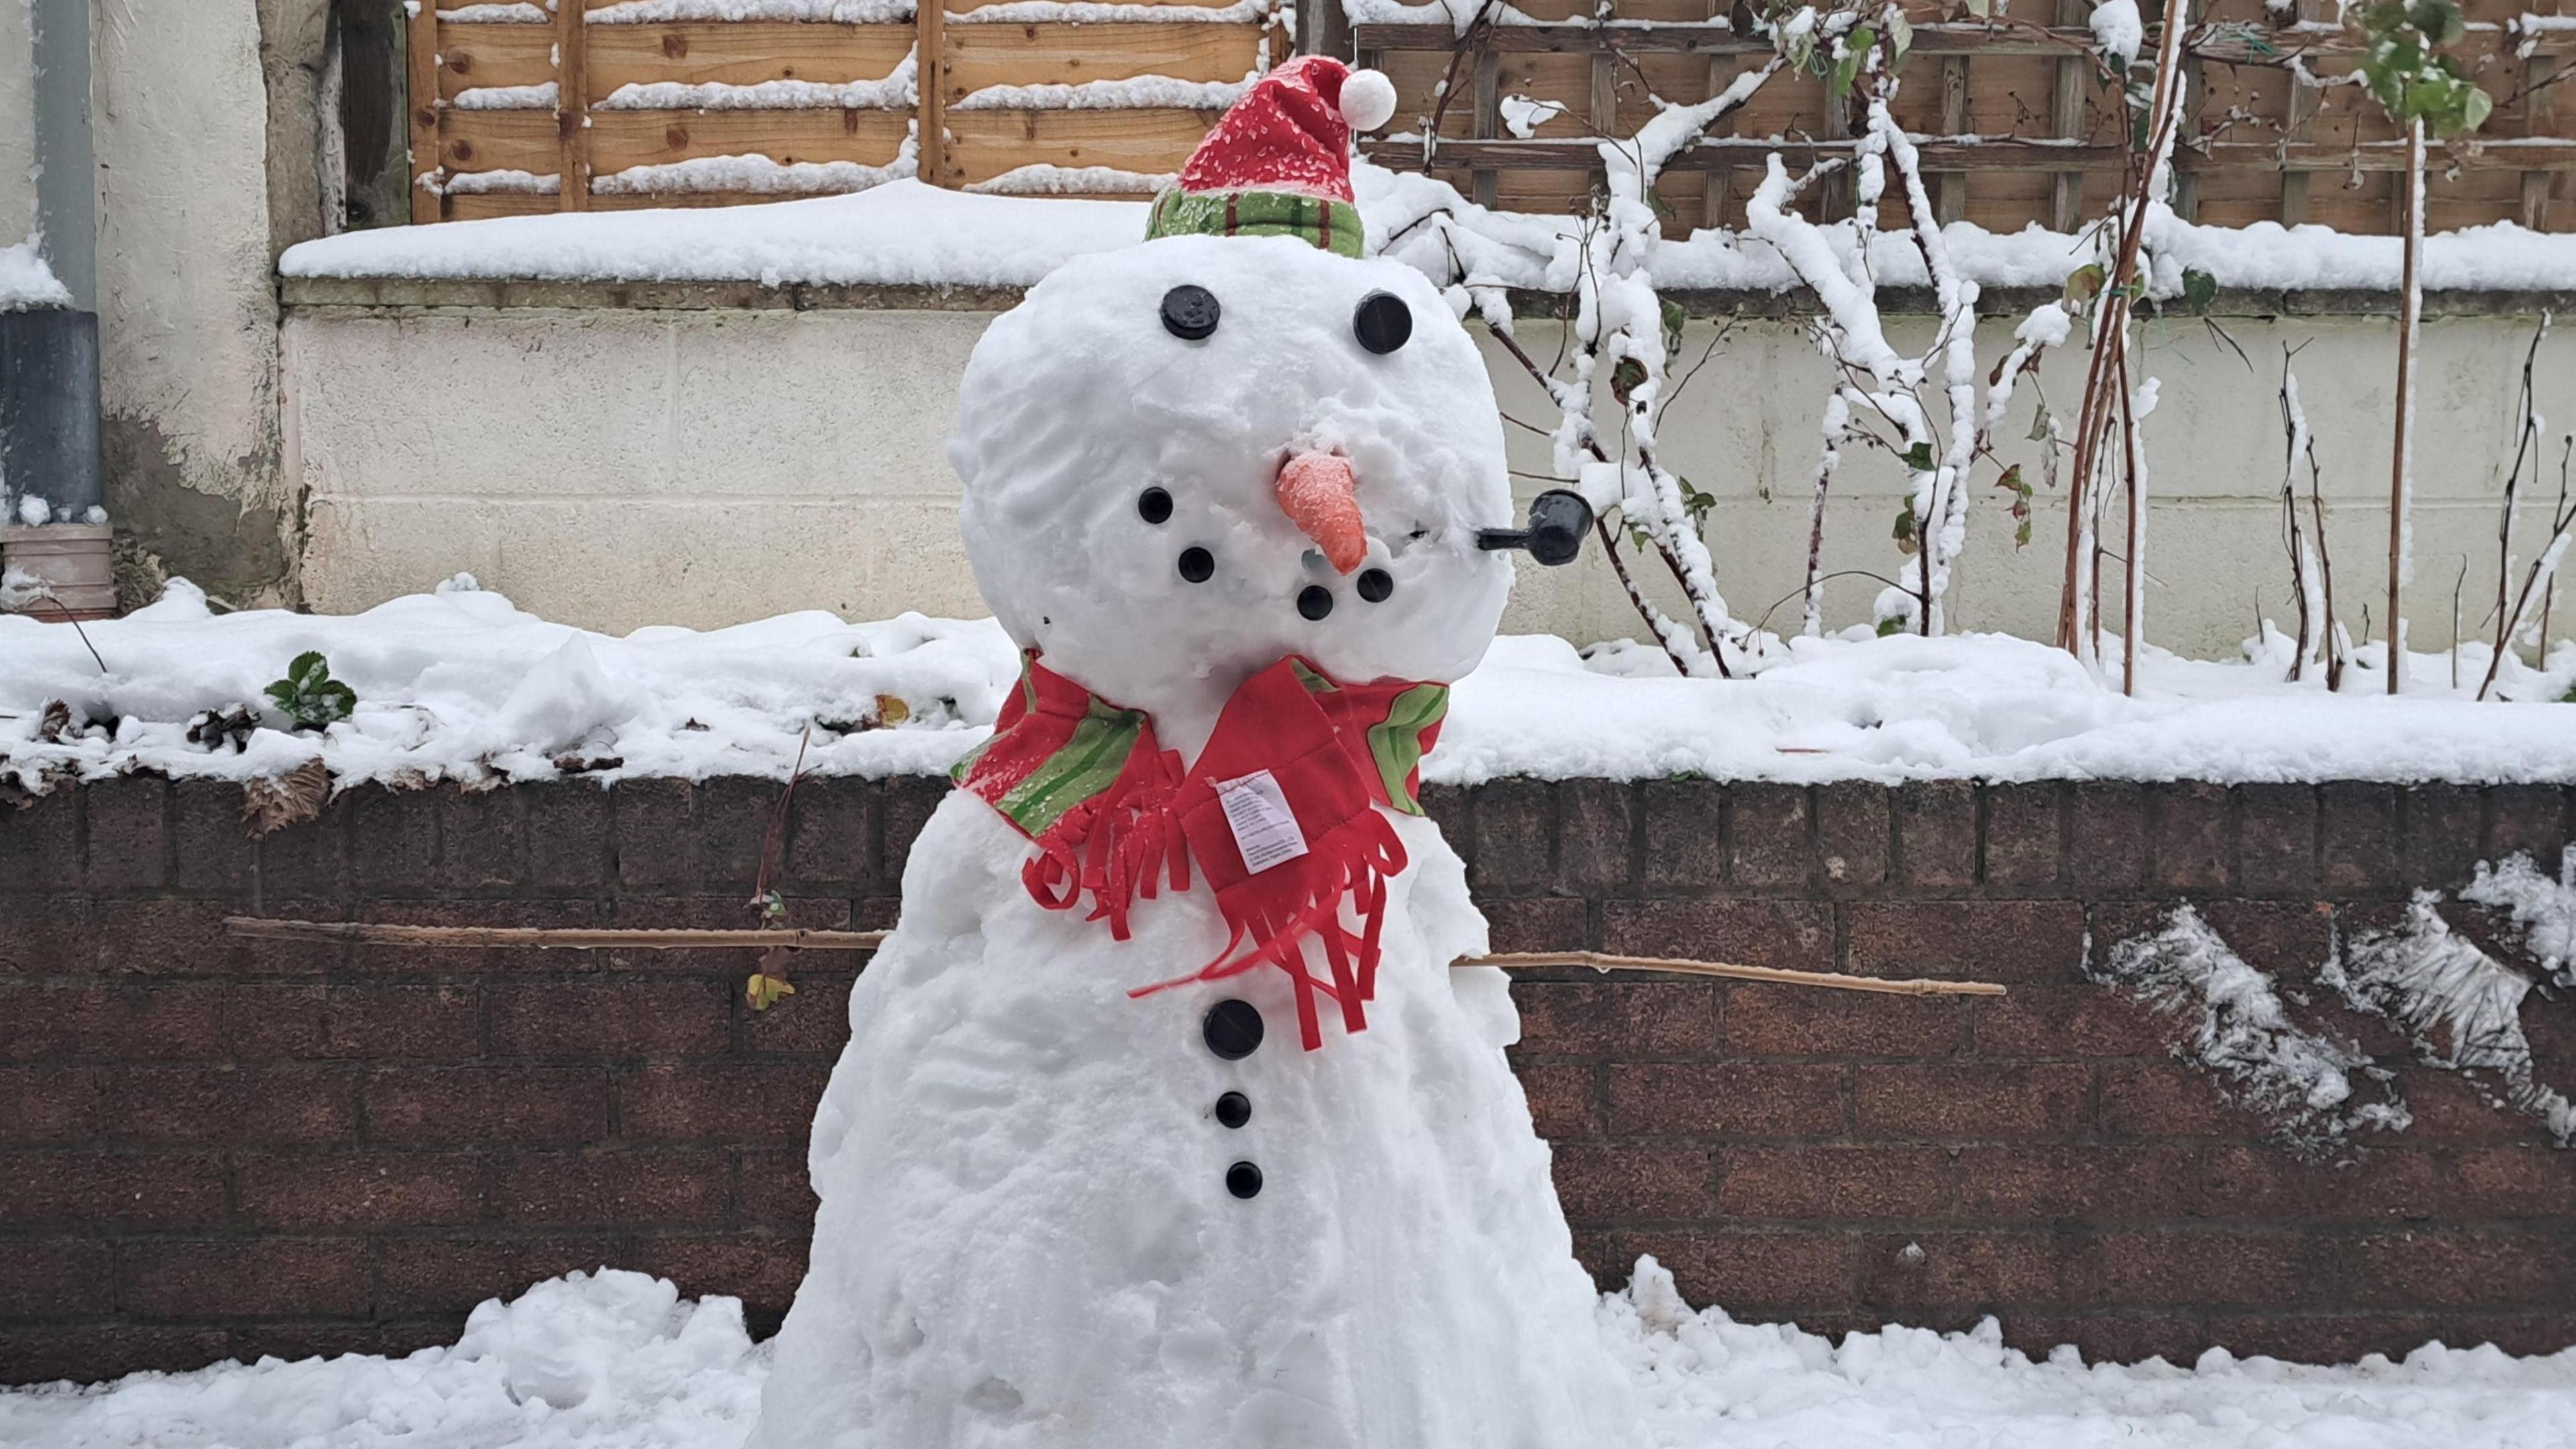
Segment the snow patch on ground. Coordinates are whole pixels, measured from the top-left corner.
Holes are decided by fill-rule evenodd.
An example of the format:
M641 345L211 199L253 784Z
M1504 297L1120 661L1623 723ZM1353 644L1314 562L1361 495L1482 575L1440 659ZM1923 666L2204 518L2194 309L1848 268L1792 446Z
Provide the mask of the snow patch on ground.
M2420 892L2401 928L2357 934L2323 978L2357 1008L2388 1019L2405 1031L2423 1057L2434 1065L2475 1074L2491 1074L2502 1085L2501 1103L2540 1120L2560 1146L2576 1145L2576 1103L2537 1079L2532 1052L2518 1013L2534 981L2495 959L2453 931L2437 909L2434 895Z
M1628 1290L1603 1298L1599 1322L1645 1398L1655 1442L1667 1449L1745 1449L1866 1444L1875 1449L2413 1449L2518 1449L2576 1441L2576 1350L2527 1358L2429 1343L2396 1362L2374 1354L2349 1367L2310 1367L2212 1349L2191 1366L2087 1364L2069 1347L2036 1361L2006 1346L1993 1318L1962 1334L1894 1326L1831 1340L1785 1325L1740 1324L1719 1309L1690 1310L1665 1269L1643 1258ZM0 1442L25 1449L711 1449L737 1449L750 1430L769 1369L767 1348L749 1340L737 1299L682 1300L668 1280L606 1268L543 1282L508 1303L491 1299L476 1309L458 1343L394 1359L371 1355L222 1365L183 1374L144 1373L90 1388L63 1385L0 1392Z
M2240 1103L2276 1121L2291 1145L2321 1153L2362 1129L2402 1131L2411 1121L2401 1101L2355 1101L2355 1076L2389 1079L2358 1046L2294 1026L2272 980L2243 961L2189 904L2173 909L2160 931L2116 943L2092 974L2193 1027L2190 1040L2176 1047L2176 1055L2227 1080Z
M235 778L281 774L319 753L340 781L548 778L544 752L575 748L621 761L602 776L787 776L810 723L809 772L873 776L941 771L984 737L1017 666L1010 642L994 623L903 617L861 625L812 611L707 632L652 626L618 639L548 622L461 578L347 617L256 610L214 615L200 591L180 580L145 610L86 626L107 671L67 627L0 615L0 776L32 784L57 771L93 777L139 768ZM2427 656L2406 696L2285 684L2270 666L2142 656L2137 698L2104 687L2063 651L2003 635L1874 638L1864 629L1782 643L1756 678L1734 681L1676 678L1658 652L1620 640L1584 653L1554 636L1505 636L1453 691L1452 712L1426 777L1461 784L1505 776L1653 778L1684 772L1741 780L2057 779L2576 781L2576 706L2470 700L2438 686L2443 667ZM185 741L186 720L200 711L251 703L304 650L320 650L360 698L356 715L320 736L262 729L245 752L210 754ZM578 700L614 688L643 701L630 716L592 719L577 742L542 717L541 700L578 712ZM2560 644L2549 670L2506 674L2520 697L2554 701L2576 677L2576 645ZM59 698L92 727L39 739L44 705ZM579 639L598 673L547 676L548 663ZM880 694L905 701L902 728L863 728Z
M365 1355L221 1365L186 1374L139 1373L95 1389L56 1388L0 1393L0 1442L25 1449L321 1449L325 1446L438 1446L442 1449L550 1449L740 1444L756 1415L766 1356L747 1336L738 1299L718 1296L683 1301L670 1281L605 1268L539 1283L513 1301L487 1300L473 1312L458 1343L396 1359Z
M0 248L0 312L24 310L41 307L70 307L72 297L51 271L40 253L38 239L32 236L20 243Z

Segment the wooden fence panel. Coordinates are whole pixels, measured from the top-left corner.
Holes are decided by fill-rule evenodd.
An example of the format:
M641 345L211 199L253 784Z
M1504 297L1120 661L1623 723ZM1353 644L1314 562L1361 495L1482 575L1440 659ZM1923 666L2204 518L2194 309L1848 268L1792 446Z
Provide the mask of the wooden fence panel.
M430 3L411 19L415 221L656 205L716 205L854 190L905 174L947 187L1138 195L1178 168L1241 84L1288 50L1281 14L1227 0L1147 0L1146 14L1172 18L1074 23L1072 7L1020 4L925 10L910 19L873 23L785 20L640 20L618 0L578 0L551 16L532 8L522 22L443 19ZM1031 93L1018 87L1087 87L1090 91Z
M975 187L1026 165L1048 165L1069 168L1105 167L1143 176L1177 173L1211 123L1207 112L1174 109L1124 110L949 111L947 118L951 175L946 184Z
M853 189L905 173L948 187L1138 194L1178 167L1238 83L1287 52L1278 14L1251 20L1229 0L1154 0L1170 20L1073 21L1069 11L1004 0L868 25L825 21L630 21L619 0L580 0L555 17L532 9L527 23L441 20L430 3L412 20L416 221L644 204L718 204ZM1400 93L1395 136L1364 143L1382 165L1434 171L1480 201L1517 210L1581 210L1599 180L1593 135L1633 133L1664 102L1702 100L1769 52L1766 41L1730 29L1731 0L1612 0L1605 25L1596 0L1517 0L1540 24L1491 27L1461 56L1446 24L1353 26L1358 58L1388 71ZM2056 0L2054 31L1964 23L1936 0L1909 0L1918 27L1896 111L1923 142L1938 215L2000 229L2076 226L2110 197L2123 162L2124 110L2085 52L2090 0ZM2327 0L2199 0L2198 18L2245 27L2236 44L2204 43L2192 61L2191 129L2206 141L2179 156L2181 210L2208 223L2311 222L2376 234L2395 229L2399 133L2356 87L2303 85L2280 66L2246 62L2248 48L2301 51L2321 78L2348 72L2352 49ZM2527 46L2511 31L2529 0L2467 0L2470 63L2498 105L2483 143L2438 156L2428 195L2436 228L2508 220L2552 230L2576 229L2567 176L2576 166L2551 83L2576 51L2576 34L2549 30ZM1796 166L1847 143L1851 118L1814 77L1779 75L1702 147L1675 159L1658 186L1674 230L1736 224L1772 149ZM1101 84L1072 108L1031 107L1025 89ZM1117 86L1151 76L1177 86ZM1904 222L1892 199L1881 221Z
M1594 136L1633 134L1661 102L1699 102L1770 52L1766 39L1734 31L1710 0L1614 0L1604 14L1586 0L1537 0L1515 8L1546 23L1489 26L1463 41L1445 24L1357 23L1350 33L1360 61L1385 70L1398 88L1397 135L1363 143L1372 160L1399 169L1429 170L1474 198L1511 209L1580 210L1600 179ZM2125 109L2088 54L2090 0L2058 0L2052 30L1964 21L1955 6L1908 0L1915 38L1895 104L1898 121L1921 139L1938 216L2011 232L2032 223L2071 230L2110 198L2125 162ZM2196 9L2196 32L2186 135L2199 141L2178 155L2178 210L2215 224L2310 221L2380 235L2395 231L2400 132L2357 86L2302 86L2282 65L2260 63L2259 51L2299 52L2321 78L2349 72L2354 48L2327 0L2301 0L2288 12L2255 0L2201 0ZM2472 31L2462 53L2498 105L2481 141L2436 154L2428 214L2437 229L2509 220L2548 230L2576 230L2576 207L2557 203L2576 158L2558 119L2552 78L2576 56L2576 34L2555 30L2529 38L2512 33L2526 0L2466 0ZM1743 202L1773 149L1794 167L1847 143L1852 119L1817 77L1780 73L1697 149L1675 158L1657 185L1675 234L1703 225L1741 226ZM1883 201L1883 225L1905 224L1894 196Z
M957 24L948 29L944 68L948 103L952 108L974 91L1001 86L1021 87L1157 76L1188 82L1236 82L1259 67L1262 25L1095 23Z
M590 25L588 102L595 107L623 86L660 84L750 86L781 80L838 85L890 76L912 52L913 30L909 24L842 24L830 22L747 21Z

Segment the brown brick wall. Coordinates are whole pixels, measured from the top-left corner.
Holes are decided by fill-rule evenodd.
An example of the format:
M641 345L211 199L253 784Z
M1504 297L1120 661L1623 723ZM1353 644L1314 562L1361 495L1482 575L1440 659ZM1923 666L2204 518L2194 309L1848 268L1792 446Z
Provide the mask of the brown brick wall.
M1828 1331L1891 1319L1954 1328L1994 1311L2020 1346L2076 1341L2097 1355L2190 1354L2208 1343L2314 1359L2484 1338L2526 1352L2576 1343L2576 1158L2444 1071L2400 1073L2417 1124L2338 1167L2302 1163L2171 1055L2168 1024L2080 974L2085 944L2124 936L2186 896L2256 965L2306 979L2339 923L2387 920L2415 885L2457 885L2477 860L2529 849L2551 866L2570 831L2571 795L2554 787L2065 785L1795 786L1511 780L1429 793L1506 948L1570 947L2009 983L2005 999L1914 999L1568 972L1519 985L1527 1038L1515 1054L1585 1258L1610 1283L1640 1251L1662 1257L1693 1301ZM242 942L220 934L227 913L480 924L740 925L776 786L747 780L346 793L319 822L249 842L234 787L132 776L0 809L0 1382L188 1366L224 1356L405 1349L450 1339L473 1303L568 1269L628 1265L745 1299L756 1323L775 1321L797 1285L812 1208L801 1157L811 1107L841 1041L855 956L806 955L786 1008L755 1016L736 999L745 953L456 951ZM941 792L936 782L811 780L798 789L782 881L801 924L889 924L900 859ZM2524 1014L2546 1080L2576 1083L2576 1010L2534 995ZM2403 1046L2348 1015L2336 1023L2395 1059Z

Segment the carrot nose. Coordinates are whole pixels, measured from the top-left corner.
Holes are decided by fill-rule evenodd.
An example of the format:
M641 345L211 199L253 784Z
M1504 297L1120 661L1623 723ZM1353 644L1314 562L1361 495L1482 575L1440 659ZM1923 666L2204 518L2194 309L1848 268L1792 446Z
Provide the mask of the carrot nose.
M1347 575L1360 566L1366 556L1367 543L1363 519L1355 497L1356 479L1348 459L1335 454L1301 453L1290 457L1279 473L1275 488L1282 510L1317 547L1337 572Z

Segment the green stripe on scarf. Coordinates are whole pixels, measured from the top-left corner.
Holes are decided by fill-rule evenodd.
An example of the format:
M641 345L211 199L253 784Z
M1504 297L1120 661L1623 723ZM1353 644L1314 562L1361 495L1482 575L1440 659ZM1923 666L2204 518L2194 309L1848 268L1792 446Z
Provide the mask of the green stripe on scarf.
M1391 703L1387 720L1368 729L1367 740L1392 807L1402 812L1417 815L1425 813L1406 785L1422 758L1421 732L1443 720L1448 700L1448 687L1438 684L1421 684L1405 691Z
M1088 716L1075 728L1068 742L1003 796L996 806L1032 837L1042 833L1066 811L1109 788L1124 769L1144 719L1139 712L1114 709L1094 699Z
M1252 191L1218 194L1187 193L1176 188L1163 193L1152 206L1147 239L1190 234L1295 237L1330 252L1354 258L1363 256L1364 228L1357 207L1338 200L1281 192Z

